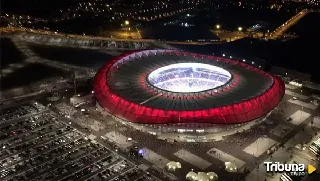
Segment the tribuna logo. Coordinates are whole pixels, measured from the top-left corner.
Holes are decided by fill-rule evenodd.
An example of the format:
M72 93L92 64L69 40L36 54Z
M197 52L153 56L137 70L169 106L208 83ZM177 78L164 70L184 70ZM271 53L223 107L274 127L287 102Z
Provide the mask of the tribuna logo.
M306 171L305 166L304 164L294 164L296 163L290 164L283 164L279 162L264 162L265 167L266 165L267 172L285 172L289 175L296 176L302 176L306 174L305 171Z

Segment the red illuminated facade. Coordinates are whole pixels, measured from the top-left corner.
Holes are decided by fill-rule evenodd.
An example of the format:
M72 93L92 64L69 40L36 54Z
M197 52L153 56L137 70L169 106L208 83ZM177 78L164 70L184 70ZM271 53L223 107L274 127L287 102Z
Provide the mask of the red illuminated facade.
M95 97L100 106L113 115L117 117L131 122L149 124L182 123L204 123L227 124L244 123L258 118L268 113L276 107L283 97L285 89L284 84L280 79L252 66L237 61L224 58L169 50L145 50L130 52L117 57L103 66L97 73L95 77L94 88ZM233 76L233 80L227 85L222 87L217 90L211 90L195 94L172 94L169 92L163 92L149 85L144 81L149 72L143 73L136 81L141 85L141 89L145 90L149 94L163 96L164 101L182 99L189 103L188 99L194 101L204 101L209 98L228 96L229 92L234 90L248 92L251 87L237 88L243 82L248 82L245 77L246 71L250 71L255 74L262 76L270 83L263 87L263 91L258 94L239 99L230 99L229 103L222 106L215 104L207 108L182 110L161 108L143 104L136 101L130 101L125 97L120 95L117 91L112 88L111 83L108 82L112 71L118 69L128 61L139 61L143 56L150 57L150 56L159 58L168 59L172 56L187 57L195 57L198 62L203 60L222 63L236 68L237 71L227 69ZM238 73L243 71L243 74Z

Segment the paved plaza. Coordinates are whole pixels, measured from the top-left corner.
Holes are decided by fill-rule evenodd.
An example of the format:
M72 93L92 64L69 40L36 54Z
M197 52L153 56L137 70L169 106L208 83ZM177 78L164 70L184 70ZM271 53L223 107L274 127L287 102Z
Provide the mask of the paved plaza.
M253 156L258 157L264 153L270 148L278 142L274 140L269 138L261 137L259 138L244 149L243 151L247 153L252 155Z
M286 91L285 89L285 94L295 97L299 98L303 100L309 99L307 98L309 97L302 94L295 92L292 91L287 89Z
M289 84L285 84L286 89L289 89L294 90L298 88L297 86L291 85Z
M320 129L320 117L314 117L313 121L313 125L318 128Z
M297 162L297 163L306 164L311 164L316 165L309 153L306 151L300 151L302 150L295 151L289 148L295 147L294 146L303 142L307 142L311 143L313 139L312 138L315 132L319 131L318 130L314 130L310 124L306 126L305 131L301 131L292 138L287 142L285 143L283 147L278 150L273 154L272 153L272 157L273 158L269 157L266 159L259 165L258 169L254 169L248 176L246 180L249 181L255 181L260 180L267 179L267 181L277 181L279 180L281 175L280 173L275 175L269 174L271 173L266 173L266 169L263 162L273 162L275 161L283 163L286 162L291 164L293 160Z
M301 110L299 110L297 111L290 116L291 119L292 117L292 121L290 121L291 123L295 125L299 125L303 122L308 118L309 118L311 114L308 113Z
M275 128L274 127L271 131L270 129L270 133L274 135L279 137L283 137L287 135L292 129L290 126L282 124L277 125Z
M114 143L119 147L124 150L131 146L132 146L132 141L128 141L128 137L124 136L121 134L117 132L113 132L115 131L111 132L110 132L104 135L105 138L109 140L113 143Z
M144 152L143 158L155 165L155 166L159 168L164 169L164 168L170 160L169 160L166 158L147 148L143 148Z
M215 148L211 149L206 153L209 155L213 157L222 161L223 162L231 162L235 164L239 169L243 167L246 163L243 161L229 154Z
M174 154L174 155L187 162L202 170L204 170L211 166L211 163L194 154L193 154L186 150L182 149L175 153Z
M310 104L312 103L307 103L303 101L299 100L298 100L291 99L287 101L290 102L290 103L298 105L302 107L310 109L315 110L318 108L318 105Z

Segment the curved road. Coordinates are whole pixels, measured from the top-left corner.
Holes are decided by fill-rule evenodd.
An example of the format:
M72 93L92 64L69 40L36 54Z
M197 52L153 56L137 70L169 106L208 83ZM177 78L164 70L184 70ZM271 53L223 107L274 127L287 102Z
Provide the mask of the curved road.
M300 12L284 23L275 30L276 31L271 32L268 38L269 39L276 39L282 37L287 30L301 20L305 15L309 13L309 11L308 10L304 10Z

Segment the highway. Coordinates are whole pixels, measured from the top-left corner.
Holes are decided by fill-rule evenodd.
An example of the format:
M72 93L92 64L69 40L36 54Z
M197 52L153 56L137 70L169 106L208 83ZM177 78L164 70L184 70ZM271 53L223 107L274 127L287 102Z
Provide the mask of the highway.
M309 11L308 10L304 10L300 12L287 21L277 28L272 32L270 33L268 38L266 39L274 39L281 38L287 30L301 20Z
M180 44L196 44L201 45L208 44L212 44L223 43L219 41L211 42L197 42L177 41L158 41L154 39L142 39L140 32L137 29L139 39L118 38L112 37L114 38L112 38L100 36L80 35L72 34L67 34L43 30L38 30L26 28L12 27L6 27L4 28L0 28L0 32L4 32L8 33L13 32L27 32L45 35L54 36L66 37L87 40L94 40L92 39L99 40L119 41L139 42L146 42L144 43L153 42L157 42L157 44L161 44L163 47L165 43ZM121 32L119 32L118 35L121 35ZM121 37L125 37L123 36L118 36Z
M73 38L86 39L93 39L106 40L121 41L125 41L144 42L152 42L155 40L149 39L137 39L119 38L113 38L98 36L82 35L70 34L55 32L54 31L30 29L30 28L11 27L2 27L1 29L0 27L0 32L4 32L8 33L13 32L27 32L39 34L48 35L52 36L52 35L56 36L60 36Z

